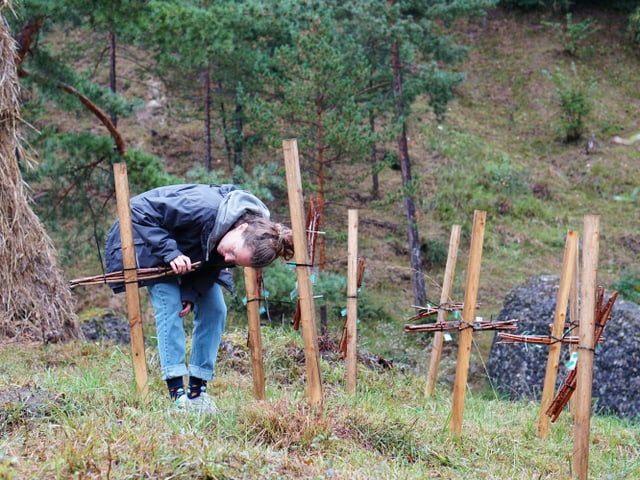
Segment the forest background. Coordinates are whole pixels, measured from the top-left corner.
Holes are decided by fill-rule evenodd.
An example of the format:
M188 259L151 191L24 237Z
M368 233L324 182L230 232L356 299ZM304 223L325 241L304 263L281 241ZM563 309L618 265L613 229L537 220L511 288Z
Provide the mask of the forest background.
M188 182L237 183L267 201L277 220L288 221L281 147L282 138L297 138L301 155L305 195L316 198L320 210L317 293L327 309L330 328L339 333L346 296L346 210L360 210L360 253L366 264L365 284L359 299L359 319L365 346L402 362L417 363L430 337L408 339L400 330L415 305L437 304L451 225L462 225L461 259L465 256L474 209L488 212L479 297L481 316L496 316L506 292L532 275L559 273L566 230L581 229L584 214L602 215L599 281L638 301L638 149L633 136L638 130L638 2L619 2L606 7L593 2L544 5L520 1L496 5L490 1L448 2L299 2L33 1L16 2L8 19L18 41L26 154L19 163L36 211L54 242L66 279L100 272L102 241L116 214L111 164L126 161L132 194L163 184ZM269 321L279 324L295 310L293 270L281 264L269 268L264 278L269 294ZM85 319L104 307L124 314L123 298L112 296L107 288L88 287L76 295L79 315ZM461 300L464 292L465 262L460 260L451 299ZM145 321L153 323L147 307Z

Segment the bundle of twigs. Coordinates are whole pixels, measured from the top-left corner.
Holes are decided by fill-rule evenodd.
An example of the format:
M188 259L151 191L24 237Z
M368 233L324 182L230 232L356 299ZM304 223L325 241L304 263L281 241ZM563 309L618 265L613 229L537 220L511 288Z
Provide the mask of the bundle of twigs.
M414 321L419 319L424 318L437 314L439 310L454 311L459 311L463 310L464 304L460 302L450 302L448 303L444 303L437 306L431 306L425 307L415 306L413 307L418 309L418 313L410 318L409 321Z
M474 331L491 330L515 330L517 321L515 318L511 320L499 321L479 321L472 323L468 323L464 321L454 321L438 322L418 325L408 324L403 327L406 333L414 332L439 332L461 330L468 328L473 328Z
M576 387L576 379L579 363L574 369L570 371L562 386L559 390L546 412L547 416L551 417L551 422L555 422L568 402ZM593 349L599 343L606 323L611 318L610 314L618 294L618 292L613 292L606 305L603 308L604 291L604 287L598 287L596 306L595 329L594 344Z
M70 288L81 286L102 284L123 283L125 282L125 274L124 270L76 279L71 280L69 284ZM170 267L162 266L157 267L143 268L136 269L137 281L152 279L167 276L174 275L174 273ZM187 273L191 273L199 268L202 262L195 262Z
M575 344L579 343L579 336L564 336L559 339L557 339L549 335L519 335L501 332L497 334L501 341L497 342L499 344L512 344L519 343L532 344L549 345L560 342L564 344ZM601 338L600 343L604 340Z

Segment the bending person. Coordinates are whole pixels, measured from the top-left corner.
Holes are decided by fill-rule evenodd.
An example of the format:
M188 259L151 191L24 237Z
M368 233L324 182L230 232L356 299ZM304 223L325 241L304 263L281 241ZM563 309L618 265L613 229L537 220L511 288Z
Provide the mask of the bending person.
M215 186L190 184L159 187L131 198L130 202L137 267L142 268L168 265L176 275L141 282L148 290L155 316L162 377L166 381L171 398L179 408L191 408L213 413L217 411L214 403L206 393L207 382L213 379L217 355L226 320L227 309L220 285L234 289L229 267L236 266L262 268L270 264L279 257L289 260L293 255L293 242L291 230L281 224L271 222L268 208L255 196L232 185ZM123 270L119 222L115 221L109 233L106 242L106 263L108 272ZM186 338L183 319L190 311L194 312L191 348L188 363L186 357ZM124 284L111 284L115 294L125 290ZM190 272L194 262L202 262L199 268ZM185 390L183 377L188 375L188 386Z

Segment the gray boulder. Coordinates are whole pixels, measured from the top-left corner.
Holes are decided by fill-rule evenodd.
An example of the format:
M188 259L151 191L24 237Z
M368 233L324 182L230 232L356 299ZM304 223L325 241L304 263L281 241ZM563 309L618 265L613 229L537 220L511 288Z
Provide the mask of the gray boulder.
M640 306L617 298L603 335L604 343L598 347L594 361L592 397L595 412L631 418L640 417ZM501 340L495 335L487 367L490 378L496 388L513 399L532 398L540 400L548 355L548 345L539 346L528 344L497 344ZM553 322L559 285L559 276L538 276L530 279L524 284L513 289L507 296L497 321L518 319L517 334L550 335L550 326ZM566 365L570 358L568 345L564 344L561 350L561 360L557 379L556 392L569 373ZM605 303L611 295L608 291L605 295ZM568 311L566 319L570 320Z
M91 341L111 341L115 343L130 343L130 328L128 323L111 311L106 311L90 318L85 322L80 325L83 332L85 339Z

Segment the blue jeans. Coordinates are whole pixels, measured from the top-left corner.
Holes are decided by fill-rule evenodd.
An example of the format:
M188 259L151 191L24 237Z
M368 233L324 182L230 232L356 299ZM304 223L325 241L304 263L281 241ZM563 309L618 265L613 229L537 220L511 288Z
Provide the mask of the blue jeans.
M216 284L196 301L193 309L194 313L192 338L188 369L185 364L186 358L186 338L183 319L179 314L183 307L181 298L179 281L176 277L147 287L155 313L158 347L160 358L162 378L167 379L188 375L208 381L213 378L217 355L225 325L227 309L220 285Z

